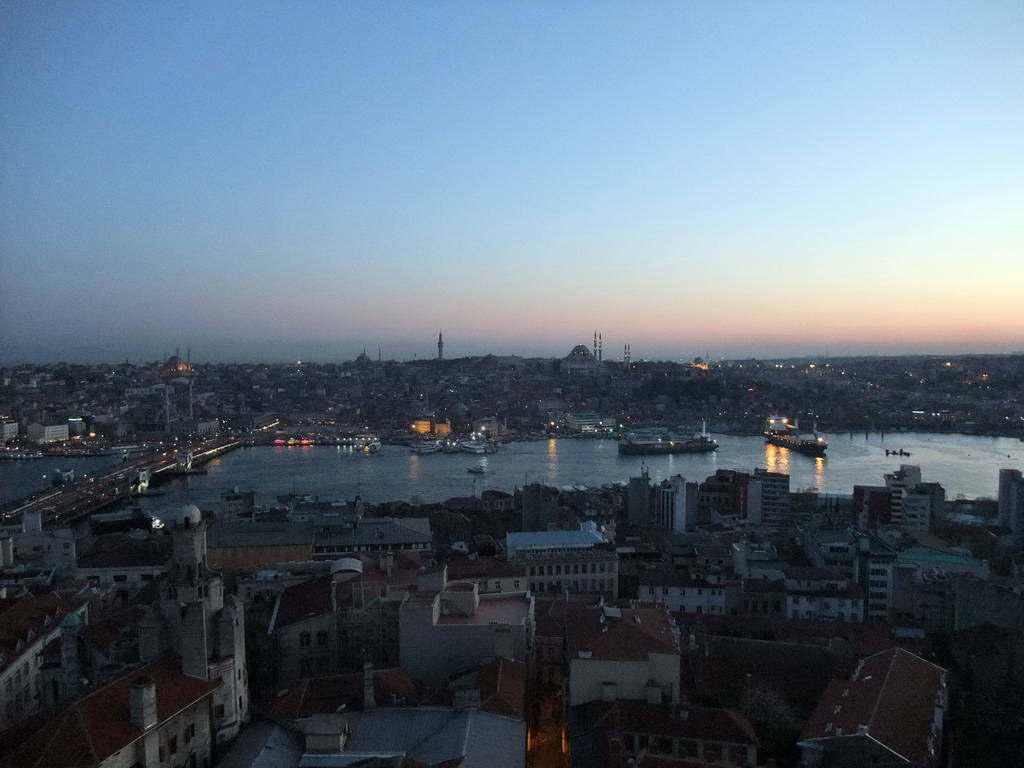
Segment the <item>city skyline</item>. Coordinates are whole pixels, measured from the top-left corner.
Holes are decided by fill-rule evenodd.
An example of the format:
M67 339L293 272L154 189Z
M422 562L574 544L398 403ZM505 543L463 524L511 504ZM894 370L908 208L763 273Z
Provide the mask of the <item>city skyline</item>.
M1023 53L1024 9L1007 1L966 8L952 2L825 6L779 3L535 3L475 6L449 2L232 6L224 3L161 5L2 2L0 6L0 187L0 363L150 361L190 346L196 361L338 361L381 350L386 359L434 358L438 331L445 332L445 358L489 354L559 358L600 330L607 361L630 343L633 359L671 359L1020 352L1024 319L1017 306L1024 246Z

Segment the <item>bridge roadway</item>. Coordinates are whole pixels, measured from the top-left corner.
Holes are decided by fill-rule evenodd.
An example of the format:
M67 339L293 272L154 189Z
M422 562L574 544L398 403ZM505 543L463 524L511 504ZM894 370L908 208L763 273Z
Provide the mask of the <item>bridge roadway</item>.
M17 524L26 512L41 511L43 525L74 524L103 508L131 495L131 484L142 472L149 470L152 485L183 471L178 458L192 453L192 467L201 465L227 452L252 443L235 438L217 437L206 440L198 440L178 446L174 452L155 452L144 455L127 465L119 465L102 474L75 481L27 502L3 515L3 525Z

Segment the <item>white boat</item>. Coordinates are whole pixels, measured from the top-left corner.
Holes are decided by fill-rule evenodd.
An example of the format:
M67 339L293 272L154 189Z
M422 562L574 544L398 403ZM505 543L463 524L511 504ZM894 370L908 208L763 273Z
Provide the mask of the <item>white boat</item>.
M469 440L460 443L460 449L464 452L476 454L483 454L487 452L487 447L484 442L475 440Z
M437 440L414 443L410 445L410 452L421 455L434 453L440 451L442 447L440 441Z

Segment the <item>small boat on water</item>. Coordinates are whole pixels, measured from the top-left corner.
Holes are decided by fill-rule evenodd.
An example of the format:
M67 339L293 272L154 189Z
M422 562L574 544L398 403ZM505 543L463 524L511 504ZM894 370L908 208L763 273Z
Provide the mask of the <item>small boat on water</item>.
M476 474L481 475L486 473L486 469L481 465L476 466L468 467L467 472L472 474Z

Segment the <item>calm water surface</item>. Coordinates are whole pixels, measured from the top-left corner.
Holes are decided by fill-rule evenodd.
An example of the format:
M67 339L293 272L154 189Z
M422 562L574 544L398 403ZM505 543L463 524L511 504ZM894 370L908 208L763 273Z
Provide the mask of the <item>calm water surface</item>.
M719 468L749 470L759 466L790 474L792 490L810 489L834 495L850 495L854 484L883 484L883 475L903 463L920 465L924 481L942 483L949 498L996 497L999 468L1024 468L1024 442L1014 439L916 433L831 435L827 459L809 458L765 443L760 436L715 435L721 449L711 454L639 457L619 457L615 440L556 440L507 444L492 455L449 454L413 455L406 447L385 445L376 455L354 452L348 448L324 446L244 448L207 463L208 474L179 479L160 486L166 495L141 502L153 514L187 500L214 509L224 489L261 490L268 502L293 491L342 500L358 495L370 503L398 500L433 502L456 496L467 496L489 488L509 491L528 482L594 486L629 479L646 467L653 481L681 473L687 480L702 480ZM42 476L55 468L46 459L34 462L0 462L0 500L48 487ZM110 459L64 459L61 468L75 468L78 474L111 465ZM885 456L886 449L910 451L910 457ZM469 474L466 469L479 464L485 467L486 475Z

